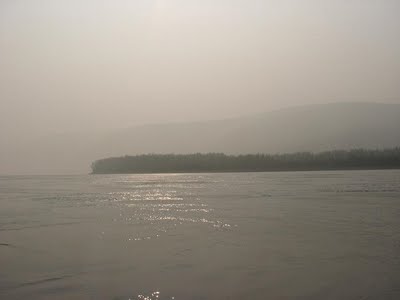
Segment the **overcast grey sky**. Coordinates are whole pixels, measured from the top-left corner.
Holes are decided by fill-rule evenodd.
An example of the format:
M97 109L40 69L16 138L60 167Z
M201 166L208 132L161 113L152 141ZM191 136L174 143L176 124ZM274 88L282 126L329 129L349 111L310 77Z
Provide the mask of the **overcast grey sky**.
M0 0L0 133L4 136L56 132L92 128L124 127L144 123L215 119L247 114L300 104L341 101L400 102L400 0L215 0L115 0L111 1L91 0Z

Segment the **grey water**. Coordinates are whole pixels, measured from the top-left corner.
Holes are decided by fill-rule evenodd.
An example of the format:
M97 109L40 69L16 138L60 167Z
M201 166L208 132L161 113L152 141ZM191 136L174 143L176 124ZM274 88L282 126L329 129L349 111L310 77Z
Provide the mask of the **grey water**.
M400 171L340 171L253 173L54 176L0 176L0 299L186 299L400 299Z

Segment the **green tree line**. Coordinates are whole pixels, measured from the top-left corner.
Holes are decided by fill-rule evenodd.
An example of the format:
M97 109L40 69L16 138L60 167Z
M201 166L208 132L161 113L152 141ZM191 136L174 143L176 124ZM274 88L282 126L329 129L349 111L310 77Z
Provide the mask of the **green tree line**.
M354 169L391 169L400 168L400 147L391 149L375 150L358 149L350 150L339 150L316 153L308 152L302 152L287 154L262 154L228 155L222 153L168 154L149 154L107 158L98 160L92 163L92 174L98 174L129 173L169 173L192 172L250 172L273 171L325 170Z

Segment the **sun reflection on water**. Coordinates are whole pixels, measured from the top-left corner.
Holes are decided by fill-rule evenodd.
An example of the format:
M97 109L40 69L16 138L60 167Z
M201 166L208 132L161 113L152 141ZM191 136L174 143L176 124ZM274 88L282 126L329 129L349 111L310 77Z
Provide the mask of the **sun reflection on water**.
M149 295L145 296L147 295L139 294L136 299L137 300L161 300L161 293L158 291L154 291L156 292L153 292ZM175 300L175 297L173 296L169 296L171 297L163 298L166 299ZM135 299L129 298L129 300L133 300Z
M113 238L121 238L129 242L143 241L156 239L166 236L181 226L191 226L195 225L206 226L216 230L230 230L234 225L228 223L218 218L214 207L210 207L209 203L202 201L199 191L206 187L207 183L200 177L196 177L180 176L176 175L172 176L154 174L154 175L123 176L117 181L113 179L114 189L107 192L108 202L109 206L117 210L112 219L113 223L118 226L123 225L124 230L119 237Z

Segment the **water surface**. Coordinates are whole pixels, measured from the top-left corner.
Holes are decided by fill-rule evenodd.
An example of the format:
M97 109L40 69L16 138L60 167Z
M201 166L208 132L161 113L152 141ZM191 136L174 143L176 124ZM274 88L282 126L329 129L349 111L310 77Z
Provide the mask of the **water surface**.
M400 299L400 171L326 171L320 172L241 173L221 174L106 175L86 176L32 176L0 177L0 299L11 299L211 299Z

